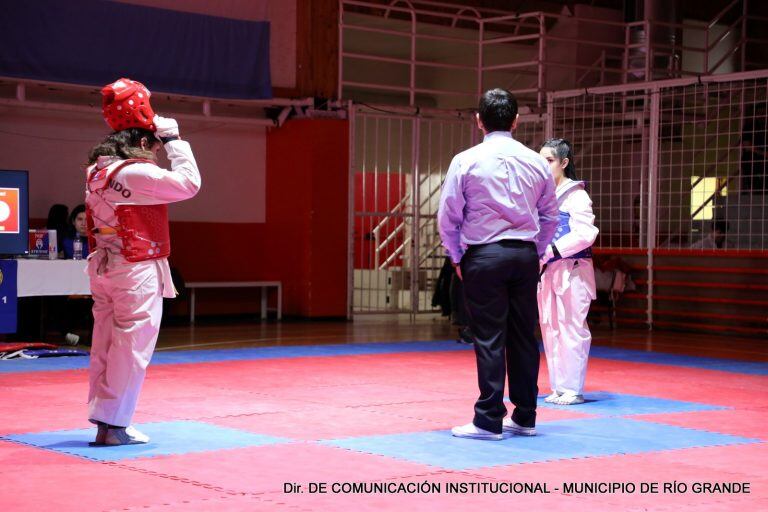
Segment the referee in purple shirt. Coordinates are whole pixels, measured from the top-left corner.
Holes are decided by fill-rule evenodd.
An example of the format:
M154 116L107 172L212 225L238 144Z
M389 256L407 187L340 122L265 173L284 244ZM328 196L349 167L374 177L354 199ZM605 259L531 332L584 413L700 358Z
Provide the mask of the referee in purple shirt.
M441 239L464 284L471 329L476 337L475 348L480 392L472 423L451 429L454 436L477 439L501 440L503 432L518 435L535 435L536 402L538 393L539 349L534 333L537 320L537 286L539 275L539 261L552 239L558 223L558 211L554 182L547 163L541 156L514 139L511 133L517 125L518 110L516 98L507 90L493 89L484 93L479 103L478 126L484 133L483 142L455 156L447 173L441 194L438 221ZM511 418L505 418L507 411L503 402L506 377L509 383L509 398L515 407Z

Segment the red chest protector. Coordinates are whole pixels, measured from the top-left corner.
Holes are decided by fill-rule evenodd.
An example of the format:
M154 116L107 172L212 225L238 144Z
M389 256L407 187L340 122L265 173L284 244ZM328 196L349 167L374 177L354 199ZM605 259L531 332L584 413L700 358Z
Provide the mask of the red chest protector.
M123 246L121 253L128 262L137 262L168 257L171 251L167 203L156 205L120 205L114 208L117 221L117 227L101 228L95 228L91 208L86 206L86 220L88 232L89 247L97 248L95 234L117 234L122 241ZM98 193L108 188L119 172L128 165L134 163L155 163L149 160L139 159L128 159L119 164L106 178L103 186L90 192ZM97 175L101 170L93 169L87 177L87 185L94 181Z

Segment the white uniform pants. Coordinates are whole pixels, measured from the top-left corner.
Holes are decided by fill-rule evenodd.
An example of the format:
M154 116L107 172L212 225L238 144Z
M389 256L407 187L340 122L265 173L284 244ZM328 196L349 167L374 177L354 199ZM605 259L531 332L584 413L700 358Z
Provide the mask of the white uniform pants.
M89 371L89 419L123 427L130 426L148 365L156 344L162 313L163 287L163 275L161 266L158 261L131 263L107 254L99 254L89 264L93 301L94 328Z
M550 264L542 276L538 296L540 324L546 356L551 389L559 394L576 395L583 394L591 336L587 321L587 316L591 302L596 296L593 265L591 259L563 259Z

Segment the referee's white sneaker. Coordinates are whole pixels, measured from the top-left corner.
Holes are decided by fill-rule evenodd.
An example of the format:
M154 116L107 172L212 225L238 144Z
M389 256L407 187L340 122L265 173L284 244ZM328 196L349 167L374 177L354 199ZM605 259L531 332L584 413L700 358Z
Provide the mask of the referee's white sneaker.
M452 428L452 435L456 437L481 440L491 440L498 441L502 440L503 436L501 433L497 434L480 428L471 423L465 425Z
M508 433L515 435L522 436L535 436L536 432L535 427L524 427L517 424L510 417L503 420L502 426L503 432Z

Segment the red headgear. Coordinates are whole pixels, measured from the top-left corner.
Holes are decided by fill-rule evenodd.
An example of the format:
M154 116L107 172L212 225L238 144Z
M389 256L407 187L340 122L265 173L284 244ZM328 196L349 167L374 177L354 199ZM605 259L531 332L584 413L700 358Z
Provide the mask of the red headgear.
M150 92L142 83L125 78L122 78L102 88L103 104L103 115L106 122L113 130L118 131L130 128L141 128L152 131L156 130L153 120L155 115L149 102Z

